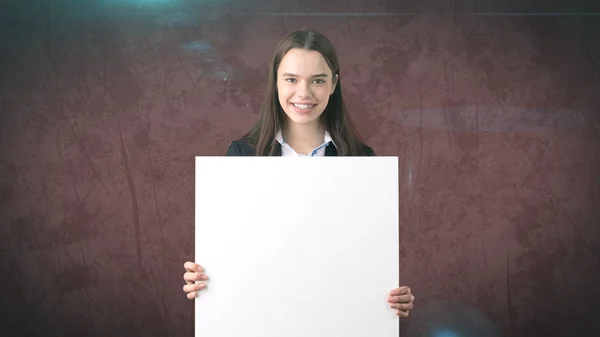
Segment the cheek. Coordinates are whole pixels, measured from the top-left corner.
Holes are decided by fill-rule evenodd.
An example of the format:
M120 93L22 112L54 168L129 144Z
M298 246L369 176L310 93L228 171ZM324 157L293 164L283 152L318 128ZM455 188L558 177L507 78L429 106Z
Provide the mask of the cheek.
M278 83L277 86L277 92L278 100L281 102L284 98L284 89Z
M289 87L288 87L284 85L282 86L278 86L278 90L277 95L278 93L278 99L282 102L284 102L290 99L293 94Z
M327 86L327 87L320 88L320 89L317 95L320 102L325 103L327 103L330 97L331 91L332 91L332 87L331 86Z

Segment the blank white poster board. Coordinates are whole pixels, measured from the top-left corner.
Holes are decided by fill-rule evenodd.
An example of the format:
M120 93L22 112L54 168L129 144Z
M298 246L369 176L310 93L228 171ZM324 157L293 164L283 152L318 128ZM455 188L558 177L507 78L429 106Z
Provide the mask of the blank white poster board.
M398 161L395 157L196 157L196 224L195 259L205 270L210 279L195 300L195 337L399 337L399 319L387 301L389 292L399 286L399 258Z

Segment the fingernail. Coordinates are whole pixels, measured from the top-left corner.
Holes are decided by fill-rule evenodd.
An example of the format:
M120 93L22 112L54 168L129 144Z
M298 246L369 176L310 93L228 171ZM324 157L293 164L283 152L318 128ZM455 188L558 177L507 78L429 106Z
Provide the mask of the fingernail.
M201 283L197 285L198 289L201 289L205 287L206 285L202 283Z

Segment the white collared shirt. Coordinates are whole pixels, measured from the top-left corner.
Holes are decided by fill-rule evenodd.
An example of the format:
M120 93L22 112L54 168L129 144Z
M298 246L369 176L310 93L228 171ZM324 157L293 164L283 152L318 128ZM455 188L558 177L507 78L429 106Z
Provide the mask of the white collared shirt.
M281 156L287 156L306 157L321 156L325 156L325 149L330 143L335 146L335 144L332 139L329 133L326 130L323 144L322 144L314 149L307 155L299 154L286 143L283 139L281 130L279 130L276 137L277 141L281 144Z

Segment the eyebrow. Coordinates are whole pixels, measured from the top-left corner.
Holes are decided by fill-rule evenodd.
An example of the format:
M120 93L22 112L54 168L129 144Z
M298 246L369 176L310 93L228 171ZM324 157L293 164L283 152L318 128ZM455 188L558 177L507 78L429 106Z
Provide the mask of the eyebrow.
M298 75L290 73L285 73L281 76L284 77L299 77ZM328 77L328 75L324 73L320 74L318 74L311 76L311 78L326 77Z

